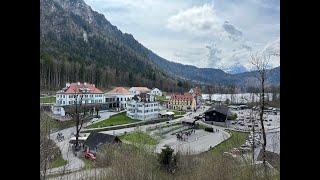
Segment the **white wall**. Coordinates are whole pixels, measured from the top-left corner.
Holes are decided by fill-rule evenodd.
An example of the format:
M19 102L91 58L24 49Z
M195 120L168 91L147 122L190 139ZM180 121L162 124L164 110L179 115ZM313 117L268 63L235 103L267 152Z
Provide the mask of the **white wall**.
M134 95L132 94L114 94L112 95L116 96L116 101L118 97L119 99L119 105L121 108L121 106L126 109L127 105L127 101L128 101L134 97Z
M56 104L62 106L69 105L73 104L73 100L74 101L77 99L78 103L80 101L81 97L82 94L78 94L78 98L75 98L74 95L75 94L58 94L60 93L56 94ZM86 100L88 104L92 103L105 103L105 98L104 94L83 94L82 102L85 103Z
M158 118L159 112L159 102L154 101L154 102L145 103L141 102L137 102L133 100L127 102L128 106L127 116L134 119L145 120L149 120Z
M156 88L152 90L151 89L151 94L158 95L158 96L162 96L162 91L157 88Z

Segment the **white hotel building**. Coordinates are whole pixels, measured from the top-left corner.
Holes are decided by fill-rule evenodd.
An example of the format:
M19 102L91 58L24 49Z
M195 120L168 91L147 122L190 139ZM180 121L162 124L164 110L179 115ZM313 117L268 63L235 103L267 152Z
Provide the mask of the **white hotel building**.
M131 118L133 119L144 120L148 120L157 119L159 116L159 103L154 96L146 93L140 93L139 95L135 95L130 101L127 101L127 111L126 115Z
M61 90L57 92L56 93L56 102L55 106L52 107L52 111L54 115L55 114L63 116L65 115L64 106L72 105L77 103L78 105L80 102L82 98L82 104L98 104L105 103L105 98L104 93L93 85L85 82L83 83L77 82L79 83L66 83L66 87L65 87Z
M128 90L122 87L117 87L112 90L106 93L105 92L106 101L112 101L109 99L115 99L116 105L116 107L119 107L121 109L127 109L127 101L128 101L134 97L134 94Z

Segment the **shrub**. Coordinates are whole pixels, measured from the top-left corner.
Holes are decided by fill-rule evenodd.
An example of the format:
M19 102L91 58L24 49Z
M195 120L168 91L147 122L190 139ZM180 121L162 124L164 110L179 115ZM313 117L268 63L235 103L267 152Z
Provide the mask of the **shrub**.
M168 172L173 172L176 167L177 159L178 158L174 155L174 151L170 146L166 145L165 144L165 149L162 149L160 154L159 155L159 159L161 168L162 168Z
M205 127L205 129L203 130L210 132L214 132L213 128L211 127Z

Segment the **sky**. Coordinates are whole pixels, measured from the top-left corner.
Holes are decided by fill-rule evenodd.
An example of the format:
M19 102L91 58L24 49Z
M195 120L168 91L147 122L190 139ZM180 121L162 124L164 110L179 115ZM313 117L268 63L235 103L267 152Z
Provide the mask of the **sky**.
M158 55L168 60L184 64L192 65L203 68L213 68L228 69L236 66L240 66L248 70L253 69L250 60L250 55L265 52L276 52L280 53L280 0L170 0L84 0L92 9L104 15L109 22L116 26L124 33L132 34L136 40ZM272 56L270 60L270 67L276 67L280 65L280 57Z

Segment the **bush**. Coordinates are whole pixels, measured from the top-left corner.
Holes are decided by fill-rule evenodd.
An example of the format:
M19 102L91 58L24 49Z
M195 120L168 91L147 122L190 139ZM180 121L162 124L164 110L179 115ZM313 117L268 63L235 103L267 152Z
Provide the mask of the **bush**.
M205 127L205 129L203 130L210 132L214 132L213 128L211 127Z
M177 158L174 154L174 150L170 147L171 146L165 145L165 149L162 149L160 154L159 155L160 166L168 172L173 172L176 167L176 164Z
M228 117L227 119L234 120L237 118L237 113L234 113L229 116Z

